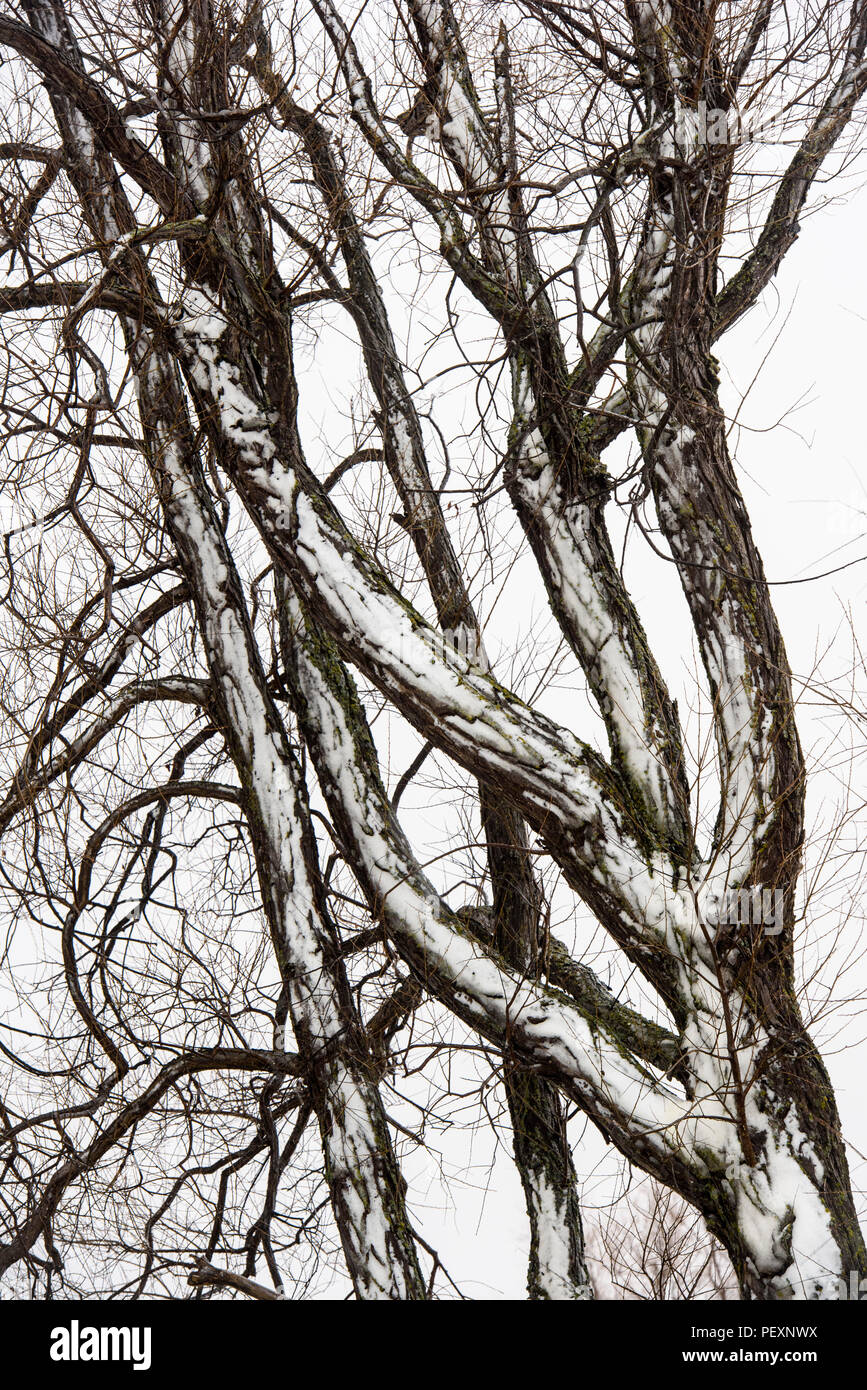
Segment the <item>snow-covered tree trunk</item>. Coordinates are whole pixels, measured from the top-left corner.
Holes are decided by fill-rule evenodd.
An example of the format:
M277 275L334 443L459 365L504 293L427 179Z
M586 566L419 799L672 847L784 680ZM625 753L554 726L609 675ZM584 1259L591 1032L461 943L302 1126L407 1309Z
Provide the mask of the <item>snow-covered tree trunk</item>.
M403 509L405 528L411 537L431 593L444 636L462 652L482 654L483 644L479 625L428 468L421 425L397 350L382 294L348 190L323 125L296 103L275 72L266 41L260 41L256 57L256 74L288 126L299 133L337 235L349 285L348 306L360 337L367 373L381 410L384 459ZM520 1068L508 1067L504 1077L514 1137L515 1158L524 1188L531 1231L530 1296L547 1299L585 1297L590 1287L583 1254L581 1218L562 1105L556 1091L541 1079L521 1076ZM537 975L541 964L543 903L530 860L525 823L481 781L478 786L480 818L488 850L495 943L512 965Z
M302 771L286 737L259 658L238 573L207 488L189 420L177 364L141 326L126 318L123 326L153 479L194 605L212 679L212 699L239 777L267 917L285 986L285 1002L319 1124L332 1205L357 1297L365 1299L424 1299L425 1293L387 1124L372 1072L364 1031L355 1009L323 890ZM54 110L85 219L98 243L105 247L104 264L129 259L128 273L155 294L144 259L129 244L136 221L124 194L107 179L91 126L62 94L54 96ZM34 0L29 9L34 27L80 68L81 61L61 7L52 0ZM276 1050L286 1050L282 1023L273 1042Z

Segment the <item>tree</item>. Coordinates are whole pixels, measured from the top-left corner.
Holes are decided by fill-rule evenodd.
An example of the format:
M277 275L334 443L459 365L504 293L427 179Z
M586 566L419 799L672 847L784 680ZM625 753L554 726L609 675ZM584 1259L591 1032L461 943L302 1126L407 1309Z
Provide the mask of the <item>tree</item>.
M738 1298L731 1268L717 1242L709 1241L699 1214L673 1192L648 1179L641 1194L632 1193L607 1213L588 1241L588 1256L596 1286L606 1291L603 1295L620 1300L665 1301L692 1301L711 1298L717 1301Z
M744 1298L835 1298L840 1278L867 1268L832 1085L799 1008L793 940L804 833L805 774L787 656L729 449L715 347L767 289L867 85L867 6L675 3L464 5L438 0L238 7L209 0L127 0L122 6L19 0L0 17L11 128L3 153L5 491L17 514L5 541L3 883L8 985L20 998L3 1109L7 1193L0 1269L38 1294L58 1288L183 1296L183 1287L280 1297L294 1247L308 1250L293 1291L331 1265L334 1230L357 1298L424 1299L448 1288L436 1251L420 1237L398 1151L408 1134L387 1108L399 1077L453 1065L472 1047L502 1082L530 1229L529 1296L579 1299L590 1291L566 1108L582 1112L629 1163L696 1210L731 1260ZM575 661L601 720L606 752L543 711L544 678L518 696L484 650L483 631L504 544L534 566L558 628L553 661ZM702 664L716 741L717 770L696 765L614 549L619 506L679 576ZM641 984L639 1000L618 996L550 931L553 901L591 912ZM306 382L341 333L351 339L339 362L358 373L352 418L312 419ZM736 116L781 109L796 149L769 185L733 133ZM398 806L427 761L450 794L450 886L421 821ZM416 754L389 795L388 738ZM435 388L450 371L472 385L456 412ZM433 323L426 363L407 322ZM473 514L452 525L450 486ZM719 799L710 827L696 807Z

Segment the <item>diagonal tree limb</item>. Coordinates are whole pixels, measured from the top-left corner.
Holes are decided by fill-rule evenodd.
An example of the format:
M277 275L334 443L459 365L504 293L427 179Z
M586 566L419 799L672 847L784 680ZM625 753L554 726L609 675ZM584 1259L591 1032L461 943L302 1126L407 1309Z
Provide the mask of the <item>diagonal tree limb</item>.
M797 238L800 228L799 218L815 181L826 159L851 121L857 104L867 90L867 4L862 0L855 0L851 7L845 52L839 74L791 162L780 180L764 225L754 249L716 298L714 337L724 334L757 300L777 271L785 255Z

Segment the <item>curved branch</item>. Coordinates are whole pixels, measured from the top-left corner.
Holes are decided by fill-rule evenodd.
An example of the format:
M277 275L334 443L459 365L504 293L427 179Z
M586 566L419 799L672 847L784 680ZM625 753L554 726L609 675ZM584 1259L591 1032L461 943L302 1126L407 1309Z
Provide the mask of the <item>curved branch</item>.
M13 777L10 789L0 807L0 836L18 813L33 802L37 795L59 777L77 766L130 711L139 705L156 701L172 701L192 704L207 709L211 698L211 685L206 681L198 681L182 677L168 677L160 679L132 682L118 691L108 711L96 719L45 766L37 769L32 742L27 760ZM39 753L44 752L59 731L59 727L39 745Z
M192 1053L166 1064L141 1094L124 1105L111 1123L81 1152L68 1159L46 1184L44 1191L13 1240L0 1248L0 1275L24 1257L48 1227L67 1188L78 1178L95 1167L123 1137L146 1117L170 1088L182 1077L207 1070L220 1069L262 1071L277 1075L298 1076L297 1058L289 1054L260 1052L245 1049L215 1048Z
M857 103L867 90L867 2L856 0L851 10L846 50L841 73L779 183L771 207L755 248L717 297L715 309L715 337L725 333L755 302L776 273L786 253L796 240L800 230L799 217L822 164L850 121Z
M97 83L86 75L82 65L67 56L74 51L71 42L59 47L61 35L58 25L66 27L68 23L62 11L56 8L50 17L44 5L27 0L25 7L35 27L31 28L7 17L0 16L0 44L12 49L39 71L49 90L60 92L77 107L94 131L98 132L101 145L116 158L120 165L159 206L164 215L173 216L182 208L189 215L196 211L186 203L185 195L173 177L138 138L130 135L122 114Z

